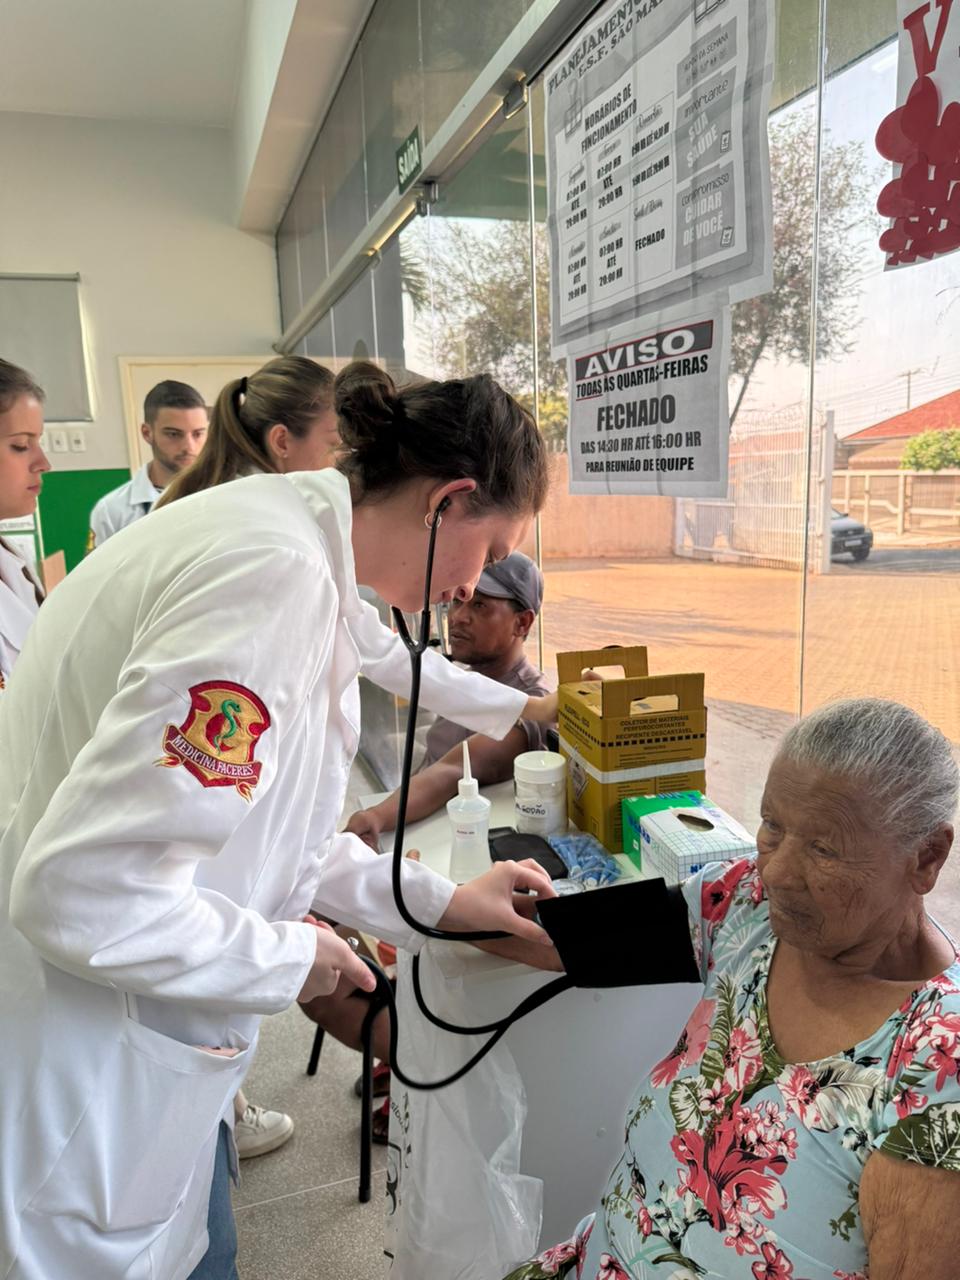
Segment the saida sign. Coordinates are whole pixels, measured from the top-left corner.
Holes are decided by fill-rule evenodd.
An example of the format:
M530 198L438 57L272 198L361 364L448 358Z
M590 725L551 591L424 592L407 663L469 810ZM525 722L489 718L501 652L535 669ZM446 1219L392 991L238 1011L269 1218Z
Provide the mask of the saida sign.
M398 191L401 195L409 188L421 171L422 159L422 153L419 126L418 124L396 152L397 181Z

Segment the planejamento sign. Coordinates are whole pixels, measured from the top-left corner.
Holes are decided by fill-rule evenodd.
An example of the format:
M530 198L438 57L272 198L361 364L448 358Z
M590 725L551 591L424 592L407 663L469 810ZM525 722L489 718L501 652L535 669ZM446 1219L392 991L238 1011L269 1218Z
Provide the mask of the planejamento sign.
M726 300L751 296L770 286L770 201L766 127L772 69L773 8L769 0L612 0L550 67L545 79L549 227L552 258L551 285L552 341L558 356L570 342L639 316L723 289Z

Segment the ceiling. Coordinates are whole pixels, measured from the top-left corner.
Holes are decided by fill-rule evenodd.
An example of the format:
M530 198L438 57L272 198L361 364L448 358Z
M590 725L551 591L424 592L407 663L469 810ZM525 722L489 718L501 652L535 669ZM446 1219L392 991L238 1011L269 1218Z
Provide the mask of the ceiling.
M245 27L246 0L41 0L2 0L0 7L0 43L3 49L3 74L0 78L0 110L119 120L167 122L230 128L233 119Z

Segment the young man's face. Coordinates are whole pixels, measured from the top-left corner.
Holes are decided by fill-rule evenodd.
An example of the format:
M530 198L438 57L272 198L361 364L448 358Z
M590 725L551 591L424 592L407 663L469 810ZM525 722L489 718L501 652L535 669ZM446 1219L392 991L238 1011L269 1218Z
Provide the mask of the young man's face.
M164 407L158 410L153 425L144 423L141 428L143 438L150 444L155 460L167 478L178 473L193 462L200 452L206 438L208 423L207 410L201 407L185 409Z
M533 611L518 612L509 601L475 592L469 601L451 603L448 615L449 652L455 660L473 666L478 666L504 658L510 651L517 638L525 635L533 621Z

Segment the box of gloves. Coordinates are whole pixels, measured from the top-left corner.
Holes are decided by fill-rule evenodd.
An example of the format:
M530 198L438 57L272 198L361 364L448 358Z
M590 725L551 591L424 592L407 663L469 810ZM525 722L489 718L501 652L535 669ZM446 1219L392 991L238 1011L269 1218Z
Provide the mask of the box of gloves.
M559 698L558 722L561 753L568 759L568 811L571 821L580 829L596 837L614 855L624 851L621 803L627 797L705 788L706 720L703 673L648 676L645 647L612 648L558 654ZM623 668L624 678L590 680L589 670L598 664Z
M641 797L624 801L624 820L631 844L639 843L639 852L632 847L627 850L632 860L648 876L662 876L668 885L677 884L710 862L733 860L754 854L756 850L755 838L736 820L699 792L652 798L658 801L670 801L669 807L664 803L649 805L650 798Z

